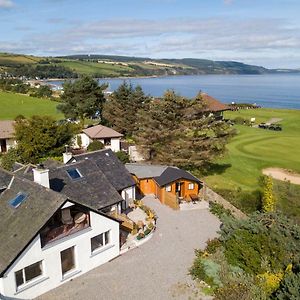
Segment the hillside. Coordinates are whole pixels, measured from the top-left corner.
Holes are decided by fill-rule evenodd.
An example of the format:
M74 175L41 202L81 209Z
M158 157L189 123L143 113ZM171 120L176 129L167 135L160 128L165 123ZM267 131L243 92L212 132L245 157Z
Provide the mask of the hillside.
M55 57L39 57L17 54L0 53L0 73L9 74L13 76L24 76L28 78L33 78L38 77L42 79L51 78L75 78L82 74L87 74L98 78L107 77L126 77L149 76L182 75L213 74L260 74L286 72L300 72L300 70L278 69L269 69L259 66L250 65L239 62L229 61L214 61L210 60L189 58L177 59L156 59L141 57L118 56L102 55L75 55Z

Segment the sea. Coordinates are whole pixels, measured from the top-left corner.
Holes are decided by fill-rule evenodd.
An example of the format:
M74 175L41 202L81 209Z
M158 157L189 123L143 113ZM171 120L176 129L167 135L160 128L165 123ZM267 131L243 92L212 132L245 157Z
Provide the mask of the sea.
M126 81L132 84L133 86L140 85L143 89L145 93L155 97L161 97L167 89L173 90L183 96L192 98L196 96L199 91L204 92L216 98L224 103L249 103L258 105L262 107L292 109L300 109L300 73L292 74L275 74L253 75L204 75L153 77L147 78L117 78L99 79L99 83L109 83L108 91L114 91L121 84ZM63 81L51 81L51 84L61 86Z

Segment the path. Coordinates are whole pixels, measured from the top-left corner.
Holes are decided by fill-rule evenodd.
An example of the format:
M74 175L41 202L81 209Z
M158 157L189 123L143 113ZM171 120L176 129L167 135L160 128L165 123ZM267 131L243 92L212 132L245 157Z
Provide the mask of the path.
M277 168L268 168L262 170L263 174L269 176L273 177L275 179L283 181L290 181L291 183L300 185L300 174L293 173L283 169Z
M185 211L175 211L166 206L161 205L158 200L154 200L152 196L147 196L144 202L155 210L158 216L157 229L151 240L137 248L128 252L112 261L101 266L47 293L39 298L44 300L65 299L87 299L91 300L95 299L99 300L103 299L118 300L128 299L133 300L188 299L190 291L186 291L186 287L191 281L188 270L192 263L194 258L194 249L199 248L204 248L207 239L216 237L220 224L219 220L206 209Z

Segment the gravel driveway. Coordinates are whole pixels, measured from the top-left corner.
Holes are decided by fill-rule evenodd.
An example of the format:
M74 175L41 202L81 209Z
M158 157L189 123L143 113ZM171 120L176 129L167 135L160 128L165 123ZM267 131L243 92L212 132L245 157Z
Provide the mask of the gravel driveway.
M191 282L188 272L194 258L194 249L199 248L204 248L207 239L216 237L220 223L218 219L207 210L174 211L166 206L160 204L160 202L151 196L144 197L144 203L154 209L158 216L157 229L151 240L144 244L101 266L96 268L85 274L43 295L38 299L96 299L119 300L128 299L132 300L181 299L188 299L185 289L186 285Z

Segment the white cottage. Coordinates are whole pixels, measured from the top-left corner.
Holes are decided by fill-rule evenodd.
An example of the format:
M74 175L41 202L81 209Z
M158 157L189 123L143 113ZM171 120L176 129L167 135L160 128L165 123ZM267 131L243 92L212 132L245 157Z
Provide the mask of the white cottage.
M2 121L0 121L0 152L7 152L8 150L16 145L16 141L14 137L14 131L15 133L14 126L14 121L6 120Z
M0 233L2 242L0 244L0 298L17 299L32 299L118 256L120 252L119 239L119 221L100 211L105 208L118 207L122 199L115 189L106 180L104 175L96 176L93 169L89 171L92 163L87 163L79 163L47 170L40 168L34 169L33 174L31 168L24 168L15 174L0 170ZM98 183L101 177L101 192L96 195L92 194L98 190L92 180L95 176ZM77 197L72 196L77 193Z
M84 129L79 135L81 139L81 146L86 149L89 145L91 142L96 140L99 141L104 144L105 149L110 149L115 152L117 152L121 150L121 146L120 145L121 139L123 136L122 134L108 127L101 125L97 125ZM76 145L77 141L76 139L75 144L75 146L78 146L78 144Z

